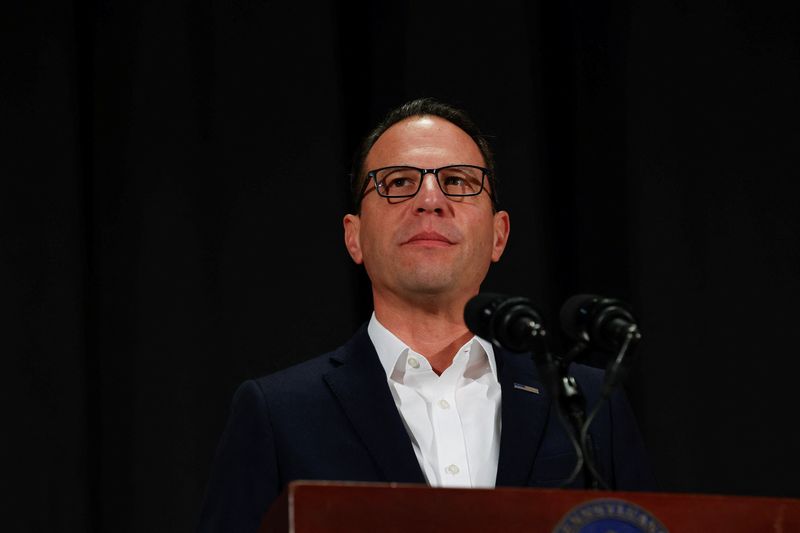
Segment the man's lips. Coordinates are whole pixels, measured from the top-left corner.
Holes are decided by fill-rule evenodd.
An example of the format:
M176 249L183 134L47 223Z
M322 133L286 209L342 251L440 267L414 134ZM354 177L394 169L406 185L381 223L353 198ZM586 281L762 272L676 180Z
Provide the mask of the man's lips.
M414 235L404 242L403 244L414 244L429 245L444 246L453 244L453 242L439 233L430 231L424 231L426 232L421 232Z

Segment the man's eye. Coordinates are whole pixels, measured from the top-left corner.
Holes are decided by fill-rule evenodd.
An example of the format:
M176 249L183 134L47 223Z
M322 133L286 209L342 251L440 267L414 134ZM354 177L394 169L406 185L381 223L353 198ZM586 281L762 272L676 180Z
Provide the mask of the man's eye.
M409 178L405 177L398 177L386 181L386 187L389 189L406 188L413 185L413 180Z
M461 186L466 185L466 181L463 177L457 176L447 176L444 180L444 186Z

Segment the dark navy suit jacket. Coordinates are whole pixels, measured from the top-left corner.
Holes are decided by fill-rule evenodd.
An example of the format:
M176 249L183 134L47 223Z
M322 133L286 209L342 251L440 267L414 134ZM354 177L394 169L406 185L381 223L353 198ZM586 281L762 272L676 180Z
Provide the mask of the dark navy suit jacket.
M389 388L384 370L364 325L349 342L335 351L262 378L243 382L234 396L227 426L218 446L200 517L199 532L256 532L263 515L288 482L296 479L426 483ZM496 486L555 487L570 476L576 464L576 454L529 354L517 354L494 348L501 388L501 435ZM622 392L616 393L592 421L591 434L599 471L612 488L630 490L655 490L655 486L633 414ZM586 396L589 410L597 400L602 386L602 370L573 364L570 371ZM538 389L539 394L516 387L515 383ZM583 480L579 475L573 486L582 488Z

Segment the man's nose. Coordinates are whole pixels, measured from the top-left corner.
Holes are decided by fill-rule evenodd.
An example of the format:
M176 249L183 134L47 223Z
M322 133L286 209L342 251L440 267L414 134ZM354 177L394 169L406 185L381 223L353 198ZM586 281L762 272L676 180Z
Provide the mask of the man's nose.
M447 200L438 183L437 178L433 173L426 173L422 178L422 182L419 190L417 194L414 198L415 202L415 207L418 212L428 211L441 212Z

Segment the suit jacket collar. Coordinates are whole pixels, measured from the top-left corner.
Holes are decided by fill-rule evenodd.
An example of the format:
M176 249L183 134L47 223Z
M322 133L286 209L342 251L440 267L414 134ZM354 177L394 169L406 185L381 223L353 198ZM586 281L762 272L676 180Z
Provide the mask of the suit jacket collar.
M368 336L365 323L350 341L330 356L334 368L324 375L325 380L344 410L386 481L412 483L426 483L408 434L389 390L385 373L374 347Z
M550 411L551 398L539 376L529 353L515 353L495 347L495 356L498 366L502 393L501 406L501 435L496 486L524 486L528 483L540 442L544 434Z

